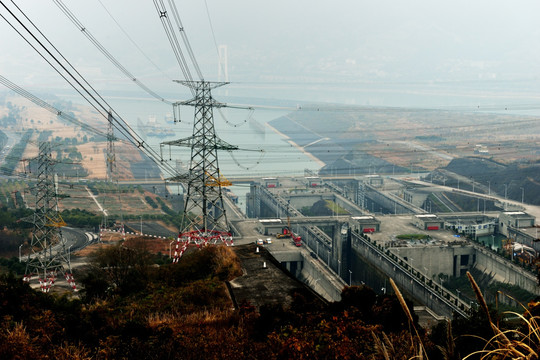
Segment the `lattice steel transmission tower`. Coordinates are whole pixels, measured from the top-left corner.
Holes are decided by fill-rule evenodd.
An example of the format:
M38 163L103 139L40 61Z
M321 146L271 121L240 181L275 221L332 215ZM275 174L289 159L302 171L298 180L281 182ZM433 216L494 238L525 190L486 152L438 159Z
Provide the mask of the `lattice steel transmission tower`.
M114 142L115 139L114 134L113 122L114 120L111 112L109 109L108 116L108 120L107 143L106 159L107 165L107 182L113 182L113 175L116 168L116 162Z
M58 202L57 198L58 188L57 177L52 173L54 161L51 156L51 147L49 142L39 143L39 154L37 160L37 183L34 189L35 199L35 209L32 219L34 226L31 243L31 251L27 256L25 276L23 280L30 281L33 276L38 276L42 291L47 292L54 283L58 272L62 272L71 287L75 290L75 285L71 271L70 255L66 249L66 240L62 237L61 228L66 225L58 211Z
M227 143L217 137L214 126L213 107L222 107L226 105L214 100L210 91L227 83L201 81L176 81L195 90L195 97L191 100L175 103L175 110L180 105L195 106L195 113L193 127L193 135L186 138L162 143L162 145L190 147L191 151L190 165L188 174L171 179L179 182L187 183L187 194L184 198L183 228L179 235L173 261L177 262L191 242L199 246L221 241L228 245L232 245L232 237L226 215L222 194L222 186L230 184L220 174L217 150L237 150L238 147Z

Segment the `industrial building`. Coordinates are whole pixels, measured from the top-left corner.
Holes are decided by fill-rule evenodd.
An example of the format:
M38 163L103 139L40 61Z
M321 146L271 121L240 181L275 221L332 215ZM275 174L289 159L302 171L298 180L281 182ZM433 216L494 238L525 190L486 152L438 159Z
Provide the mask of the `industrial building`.
M435 214L422 214L418 215L414 215L412 218L413 225L420 229L427 230L439 230L444 228L444 221Z
M381 221L377 220L374 216L367 215L365 216L357 216L351 217L351 221L350 223L351 229L361 233L372 233L380 231L380 227Z
M499 213L499 232L506 236L510 236L510 228L518 228L516 229L525 228L529 228L534 226L535 222L535 217L524 212L520 211L510 211L506 212Z

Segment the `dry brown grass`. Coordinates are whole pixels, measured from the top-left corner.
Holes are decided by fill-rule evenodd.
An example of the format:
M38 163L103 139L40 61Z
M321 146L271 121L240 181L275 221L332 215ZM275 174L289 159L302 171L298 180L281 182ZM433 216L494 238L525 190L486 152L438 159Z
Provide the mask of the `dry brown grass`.
M216 269L215 268L215 273L219 275L222 274L229 274L229 278L223 280L232 280L232 278L242 275L242 268L239 259L237 255L231 247L220 245L216 246L216 261L218 265Z
M467 271L467 276L475 293L479 305L486 315L494 335L489 339L484 339L485 345L483 349L467 355L462 359L474 358L499 360L506 359L515 359L532 360L539 359L540 347L540 317L533 314L530 309L540 306L540 303L532 303L527 307L523 306L524 314L513 312L505 312L506 315L515 317L521 320L521 329L501 330L498 324L494 323L482 292L471 274ZM422 340L412 320L411 314L401 294L394 281L390 278L390 282L409 321L411 338L411 359L420 359L427 358ZM374 344L378 354L388 360L393 358L393 345L384 334L382 340L374 335ZM446 347L438 346L444 358L454 358L455 350L451 327L449 322L447 329L448 333Z
M166 239L152 238L146 237L134 236L125 240L124 246L131 248L139 248L144 249L152 254L156 254L160 252L163 254L169 254L169 246L170 240Z
M408 359L428 359L422 339L414 323L414 320L410 311L399 289L391 277L389 280L391 285L408 320L410 337L410 351L411 357ZM395 351L393 344L383 332L383 340L374 335L373 333L375 349L378 354L388 360L396 358L394 357Z
M164 325L169 326L177 326L180 324L183 326L198 326L228 322L235 313L235 309L208 309L188 314L178 315L171 313L155 313L148 316L147 321L150 328L157 328Z
M515 312L505 312L505 314L516 316L526 325L527 332L523 332L517 329L502 331L492 320L485 300L479 288L471 274L467 271L467 276L476 295L478 302L488 318L492 329L494 333L493 337L487 340L483 350L472 353L465 357L464 359L477 355L481 355L481 359L539 359L538 351L540 344L540 329L537 317L532 314L529 309L524 307L525 311L525 316Z

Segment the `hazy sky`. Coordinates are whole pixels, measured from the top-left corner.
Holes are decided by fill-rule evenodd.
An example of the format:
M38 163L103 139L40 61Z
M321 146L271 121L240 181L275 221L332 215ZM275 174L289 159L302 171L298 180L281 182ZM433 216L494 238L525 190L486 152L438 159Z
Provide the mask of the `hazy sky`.
M511 92L535 88L540 76L540 30L537 19L540 9L539 1L425 1L293 0L260 1L256 0L206 0L217 43L228 45L229 81L260 88L293 84L298 91L313 84L357 84L438 83L463 84L478 82L505 87ZM129 71L157 91L169 92L179 87L171 82L181 76L152 1L100 0L114 17L158 67L154 66L130 42L109 16L98 0L68 0L64 2L85 26ZM69 60L99 89L137 89L89 43L52 1L28 0L16 2ZM52 72L45 62L0 18L0 74L30 90L37 87L45 89L65 86L63 80ZM192 47L207 80L217 80L218 58L204 0L176 1ZM0 13L6 17L7 11L1 6Z

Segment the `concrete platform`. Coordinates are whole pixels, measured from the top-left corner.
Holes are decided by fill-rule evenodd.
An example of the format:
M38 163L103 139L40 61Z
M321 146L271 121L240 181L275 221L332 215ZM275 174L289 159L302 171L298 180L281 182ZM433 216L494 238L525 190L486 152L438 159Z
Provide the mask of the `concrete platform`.
M242 265L243 272L243 276L236 278L230 282L230 287L235 303L239 305L246 302L258 309L264 305L278 305L286 307L290 306L293 301L293 293L300 292L305 296L311 296L313 300L320 301L324 301L310 289L302 283L283 271L279 264L271 257L265 248L259 246L259 253L256 252L257 244L248 244L235 247L235 251L239 257Z

